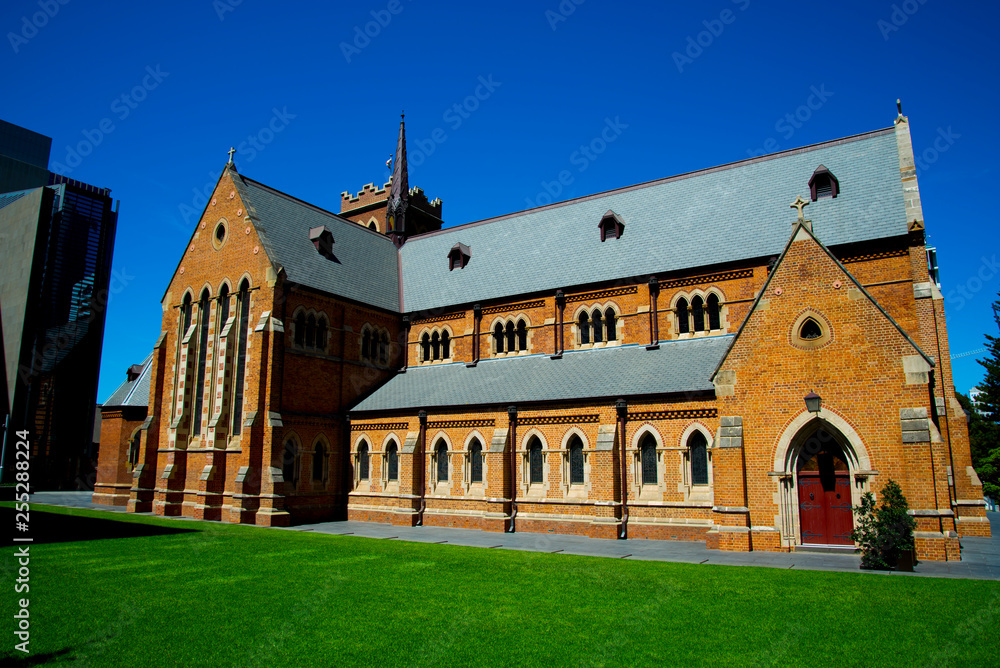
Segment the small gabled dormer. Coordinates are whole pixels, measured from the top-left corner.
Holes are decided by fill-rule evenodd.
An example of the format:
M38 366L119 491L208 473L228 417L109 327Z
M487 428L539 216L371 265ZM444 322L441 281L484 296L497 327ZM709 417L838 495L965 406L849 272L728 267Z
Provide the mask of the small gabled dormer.
M461 269L466 266L471 258L471 248L461 243L456 243L451 249L448 254L449 267L449 271L456 269Z
M143 369L143 365L139 364L135 364L128 367L126 372L127 376L127 382L132 382L136 380L141 374Z
M324 226L310 228L309 237L320 255L332 261L339 262L332 252L332 248L334 241L331 231Z
M827 197L836 198L840 191L839 181L836 176L821 164L815 171L808 182L812 201Z
M624 228L624 223L621 217L612 210L608 210L602 217L599 224L601 242L611 239L616 239L621 238Z

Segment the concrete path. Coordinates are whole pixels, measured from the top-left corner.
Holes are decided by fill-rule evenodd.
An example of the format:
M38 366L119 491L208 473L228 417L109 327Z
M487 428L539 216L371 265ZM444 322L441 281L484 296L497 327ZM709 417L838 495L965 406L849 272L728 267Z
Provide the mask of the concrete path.
M381 539L466 546L485 548L571 554L624 559L741 566L757 566L787 569L856 572L893 576L917 576L1000 580L1000 513L989 513L993 538L963 538L962 543L963 560L959 562L920 562L912 573L860 571L860 557L855 553L839 554L751 552L728 552L707 549L703 542L633 539L621 541L552 534L521 533L507 534L464 529L433 527L402 527L382 524L352 521L313 523L275 530L300 531ZM116 512L124 512L124 507L112 507L91 503L89 492L39 492L30 497L31 503Z

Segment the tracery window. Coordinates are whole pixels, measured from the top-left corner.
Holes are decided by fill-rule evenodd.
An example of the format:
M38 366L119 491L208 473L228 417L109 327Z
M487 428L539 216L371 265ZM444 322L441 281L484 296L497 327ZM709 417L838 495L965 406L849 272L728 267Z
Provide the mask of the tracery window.
M598 306L589 311L581 311L577 322L579 334L579 341L581 345L617 341L619 337L617 322L618 315L614 307L603 308Z
M523 316L515 319L506 320L506 323L498 322L494 325L493 334L494 354L509 354L523 352L529 350L529 324Z

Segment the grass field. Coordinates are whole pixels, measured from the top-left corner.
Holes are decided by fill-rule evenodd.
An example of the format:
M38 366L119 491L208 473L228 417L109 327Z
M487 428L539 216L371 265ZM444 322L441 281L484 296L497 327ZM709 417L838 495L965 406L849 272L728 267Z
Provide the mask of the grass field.
M26 657L12 648L18 639L5 632L1 656L20 665L129 666L518 666L721 665L996 666L1000 650L1000 582L646 562L408 543L64 509L41 512L36 506L30 514L34 539L59 540L30 546L30 594L15 594L8 584L0 606L9 629L18 597L30 598L31 654ZM1 568L6 583L13 583L18 568L7 546ZM7 503L0 516L12 527L14 516Z

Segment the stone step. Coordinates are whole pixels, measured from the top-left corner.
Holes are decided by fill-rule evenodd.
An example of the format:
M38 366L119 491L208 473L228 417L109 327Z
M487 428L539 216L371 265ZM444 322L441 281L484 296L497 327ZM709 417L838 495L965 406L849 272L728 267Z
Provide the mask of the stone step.
M838 546L832 545L828 546L822 545L797 545L794 549L795 553L831 554L839 554L851 556L857 555L854 546Z

